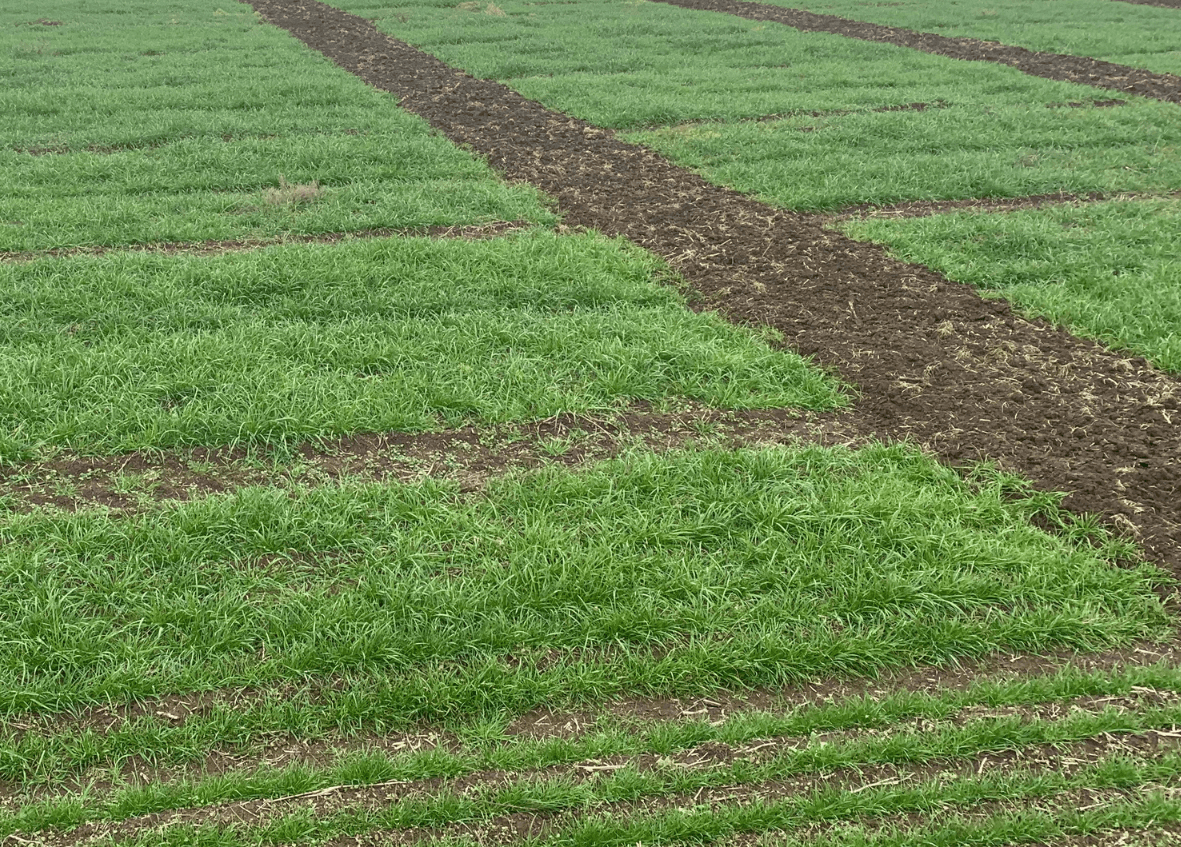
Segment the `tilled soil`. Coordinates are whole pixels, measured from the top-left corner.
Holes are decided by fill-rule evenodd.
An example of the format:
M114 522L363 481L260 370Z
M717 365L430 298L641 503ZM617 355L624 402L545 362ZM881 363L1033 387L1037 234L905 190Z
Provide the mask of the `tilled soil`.
M1159 73L1082 56L1035 51L994 42L962 37L950 37L834 16L740 0L657 0L685 8L726 13L752 20L781 23L802 31L825 32L862 40L887 43L960 60L993 62L1009 66L1032 76L1099 87L1181 104L1181 77L1165 73Z
M1098 513L1134 536L1156 562L1181 574L1181 385L1140 358L1125 358L1041 321L1020 318L1004 303L988 299L927 269L892 259L882 250L825 229L822 218L785 212L712 184L642 147L621 141L610 132L542 107L494 81L478 80L377 30L370 22L313 0L248 0L265 17L373 85L398 95L403 107L424 117L452 140L484 156L510 180L530 182L556 199L567 223L623 236L668 260L702 296L702 304L741 322L771 325L783 333L789 346L835 370L860 391L857 413L872 436L916 441L953 465L991 459L1049 489L1069 492L1068 507Z

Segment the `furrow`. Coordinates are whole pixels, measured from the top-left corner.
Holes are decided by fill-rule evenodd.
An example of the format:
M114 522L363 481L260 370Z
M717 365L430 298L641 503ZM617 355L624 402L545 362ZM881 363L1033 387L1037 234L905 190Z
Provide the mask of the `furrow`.
M604 814L617 818L666 809L762 804L792 798L809 798L826 792L855 795L885 786L906 788L926 784L943 788L958 782L1044 774L1068 782L1078 774L1116 758L1151 759L1160 768L1181 745L1181 733L1149 732L1131 735L1106 734L1062 747L1042 745L906 764L876 764L840 768L827 772L794 774L791 759L781 749L763 757L753 755L770 750L766 744L743 750L700 748L681 756L563 766L520 774L486 773L455 780L395 781L367 786L339 785L295 795L176 811L113 822L85 824L66 833L41 832L39 841L52 847L131 839L145 833L161 834L172 827L221 829L246 823L252 830L278 826L293 816L321 820L331 828L334 817L348 828L352 818L362 827L383 824L390 814L408 823L399 837L409 844L440 836L439 826L414 826L415 820L455 821L463 834L481 841L517 818L503 815L504 806L547 809L539 835L561 818L570 818L553 804L582 809L573 818ZM475 816L486 819L471 829L461 822Z
M376 791L384 801L440 793L483 794L527 781L550 780L578 786L621 771L645 773L667 770L749 769L775 765L795 773L962 757L987 748L999 762L1028 742L1043 747L1102 731L1112 738L1148 723L1172 725L1179 695L1144 689L1128 695L1079 697L1068 701L999 707L979 705L967 707L938 721L920 717L899 720L882 727L858 727L793 736L761 736L758 716L723 729L697 731L714 739L679 749L666 749L670 741L643 736L643 727L622 735L602 734L596 741L547 747L531 741L478 756L450 746L451 757L433 757L434 766L447 776L385 780L369 789L354 783L333 784L332 776L349 773L349 752L321 745L318 760L275 774L272 764L241 758L232 763L233 771L212 776L212 785L223 784L229 772L245 776L225 791L236 797L257 799L227 805L234 809L276 808L287 801L280 795L292 776L313 766L322 776L294 799L302 803L307 797L334 805L342 793ZM154 773L142 787L153 789L151 818L165 823L191 819L192 798L210 796L200 773L174 777ZM82 779L74 790L86 798L87 811L70 811L74 823L98 821L141 802L138 782L118 788ZM433 737L427 746L408 737L382 739L365 749L352 740L353 753L365 752L374 768L373 754L383 750L381 775L410 772L427 758L412 755L426 749L440 751L445 741ZM62 803L69 807L73 793L62 794L60 785L30 792L14 793L1 806L21 815L14 819L60 821ZM501 759L515 765L546 758L547 748L552 763L519 770L502 768L478 770L478 766ZM1146 738L1170 738L1170 733L1148 733ZM638 752L609 753L611 747Z
M1064 191L1044 194L1010 198L976 198L940 201L910 201L889 205L859 204L825 216L829 220L842 221L854 218L903 218L922 217L958 211L1005 212L1039 208L1056 205L1077 204L1118 200L1137 200L1181 197L1181 191L1164 194L1142 193L1128 193L1106 194L1095 192L1080 195Z
M8 510L22 513L41 507L70 510L97 506L130 515L162 501L185 501L259 484L295 485L347 479L417 481L427 475L458 480L463 491L479 490L488 479L514 469L551 464L574 466L608 458L637 443L658 451L700 442L721 442L734 445L808 443L843 446L865 443L857 434L865 430L854 412L813 413L789 409L727 411L687 403L685 410L658 413L639 405L614 416L564 414L540 422L417 433L367 433L302 445L289 454L270 456L241 448L199 448L185 451L137 452L114 456L62 455L48 460L0 467L0 496L9 495ZM126 479L138 478L140 492L127 492Z

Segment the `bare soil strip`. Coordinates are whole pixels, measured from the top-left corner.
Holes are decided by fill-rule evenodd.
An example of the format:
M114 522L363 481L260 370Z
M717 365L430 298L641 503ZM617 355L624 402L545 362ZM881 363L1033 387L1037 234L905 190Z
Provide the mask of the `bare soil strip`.
M1096 192L1077 194L1066 192L1056 192L1044 194L1009 198L974 198L958 200L928 201L909 201L891 205L859 204L826 216L831 220L844 220L852 218L903 218L922 217L964 210L988 212L1005 212L1040 208L1053 205L1080 204L1116 200L1135 200L1175 198L1181 197L1181 191L1164 194L1142 193L1125 193L1107 194Z
M869 437L916 440L953 465L991 459L1049 489L1069 492L1068 507L1098 513L1136 538L1157 563L1181 574L1181 384L1138 358L1122 357L1046 323L1018 318L1003 301L990 300L925 268L891 259L884 250L826 231L822 217L790 214L713 184L641 147L623 142L607 131L552 111L495 82L476 79L380 32L368 21L312 0L249 0L262 15L371 84L399 96L403 107L421 116L454 141L477 151L510 180L528 181L555 198L568 223L623 236L668 260L702 296L702 307L716 309L739 322L770 325L783 333L789 346L835 370L861 390L857 412Z
M989 61L1012 67L1028 75L1104 88L1181 104L1181 77L1165 73L1159 73L1082 56L1033 51L1020 47L962 37L951 37L847 19L842 17L768 5L746 0L658 0L669 4L691 9L721 12L752 20L781 23L802 31L830 33L866 41L882 42L965 61Z
M484 427L471 426L443 432L358 434L321 444L304 443L294 460L269 469L266 455L252 457L244 448L197 448L189 451L137 452L116 456L63 455L46 461L0 467L0 493L13 499L8 508L23 512L42 507L70 510L100 507L130 514L162 500L184 501L251 485L296 483L301 479L330 482L343 479L416 481L428 475L458 480L463 491L479 490L488 479L511 468L532 468L543 464L578 465L615 456L632 443L656 450L668 450L701 440L706 434L727 444L816 443L830 446L863 444L865 428L855 412L809 413L786 409L729 411L693 406L684 411L657 413L638 407L616 416L562 415L535 423Z
M247 251L279 244L332 244L351 239L423 236L435 238L485 239L498 237L534 226L526 221L501 221L486 224L455 226L436 226L413 229L374 229L306 235L287 235L270 239L240 240L218 240L199 242L156 242L139 244L61 248L37 251L0 251L0 262L21 263L41 258L84 255L99 256L114 252L145 252L172 255L215 255L230 252Z
M516 784L556 779L574 785L600 781L626 766L641 772L719 768L739 762L757 765L809 744L798 739L759 742L741 747L711 742L667 757L650 754L516 772L489 771L456 778L385 782L367 786L340 785L291 796L239 801L156 813L117 821L88 823L66 833L40 832L39 843L60 847L89 843L99 839L128 840L145 831L159 832L171 826L262 826L300 810L322 818L347 809L379 810L406 799L439 796L476 798ZM915 764L850 767L826 773L806 773L780 780L702 788L692 795L660 795L639 800L603 804L574 812L538 816L548 831L588 815L608 811L616 816L633 815L684 805L720 807L740 803L775 801L828 789L851 791L936 781L943 785L957 780L1019 772L1045 772L1069 775L1113 755L1156 756L1181 748L1181 734L1161 731L1119 735L1109 733L1069 745L1035 745L1016 750L991 751L960 760L937 760ZM450 827L446 830L411 829L381 833L383 842L419 843L443 835L472 835L487 828L501 828L502 818Z

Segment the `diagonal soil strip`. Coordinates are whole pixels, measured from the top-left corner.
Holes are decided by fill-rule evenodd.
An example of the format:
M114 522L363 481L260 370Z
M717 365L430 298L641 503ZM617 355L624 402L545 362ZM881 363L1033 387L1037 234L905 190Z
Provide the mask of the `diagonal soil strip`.
M245 251L283 244L332 244L351 239L370 239L394 237L416 237L482 239L494 238L533 227L528 221L498 221L485 224L394 229L386 228L304 235L287 234L270 239L218 240L199 242L155 242L121 245L60 248L36 251L0 251L0 263L21 263L48 257L65 257L81 255L98 256L119 252L142 252L167 254L214 255L228 252Z
M1032 76L1093 86L1181 104L1181 77L1166 73L1159 73L1082 56L1033 51L1021 47L963 37L950 37L800 10L741 0L656 0L672 5L690 9L725 13L752 20L775 22L808 32L824 32L862 40L886 43L965 61L988 61L1008 66Z
M515 785L554 781L568 786L598 783L626 766L643 773L724 770L741 762L755 767L816 742L788 738L736 747L712 742L668 756L649 754L515 772L487 771L451 779L397 780L369 785L340 785L290 796L228 802L161 812L110 822L86 823L66 833L42 832L40 843L57 847L89 843L98 839L129 840L146 831L158 833L171 826L265 826L299 810L322 818L347 810L379 810L403 801L436 797L489 798ZM714 783L692 794L657 794L637 800L603 803L573 811L575 819L604 811L632 815L680 806L715 806L807 796L824 789L858 792L882 786L908 786L926 782L948 783L977 777L1045 770L1068 776L1113 756L1155 757L1181 749L1181 733L1150 730L1142 733L1106 734L1067 745L1036 744L1014 750L990 750L954 759L938 759L906 764L871 764L839 768L828 772L807 772L762 783ZM414 844L444 833L437 830L409 829L381 834ZM571 823L570 811L543 815L548 827ZM499 818L474 822L476 830L497 825ZM446 829L468 834L469 823L458 823Z
M1149 193L1135 192L1106 194L1099 192L1080 194L1065 192L1052 193L1010 198L974 198L955 200L909 201L888 205L860 204L823 216L830 220L840 221L855 218L904 218L921 217L966 210L988 212L1005 212L1040 208L1053 205L1082 204L1106 201L1125 201L1181 198L1181 192L1163 193Z
M883 250L826 230L821 217L790 214L713 184L641 147L623 142L609 132L545 108L496 82L475 79L379 31L368 21L312 0L249 0L262 15L371 84L400 96L402 106L421 116L454 141L474 149L511 180L528 181L556 199L568 225L590 227L627 238L668 260L702 296L703 304L738 321L770 325L782 332L788 345L837 370L862 391L857 411L876 437L916 440L954 465L990 458L1049 489L1069 492L1068 507L1099 513L1133 534L1157 562L1181 574L1181 385L1138 359L1127 359L1042 322L1018 318L1004 302L990 300L929 270L892 259Z

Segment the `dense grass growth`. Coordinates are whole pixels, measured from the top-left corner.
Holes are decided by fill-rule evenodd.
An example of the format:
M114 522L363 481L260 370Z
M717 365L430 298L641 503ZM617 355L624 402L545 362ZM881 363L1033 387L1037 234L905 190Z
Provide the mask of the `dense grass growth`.
M1019 196L1052 192L1172 191L1181 188L1181 124L1173 104L1139 102L1116 108L1047 109L1036 106L981 110L965 106L940 110L790 119L765 123L713 124L668 128L630 134L631 139L654 148L711 179L792 209L829 210L864 203L885 204L907 200Z
M743 20L729 15L686 10L661 4L626 0L580 0L576 3L509 0L488 6L449 0L348 0L332 4L373 19L379 27L479 76L504 80L526 96L599 125L624 128L704 119L719 120L814 111L863 110L918 102L968 104L983 107L1074 101L1096 96L1091 88L1033 78L1001 66L965 63L895 47Z
M674 290L655 281L663 267L646 254L594 236L565 237L536 232L490 241L387 239L333 245L294 245L215 257L167 257L137 254L45 259L0 268L0 439L0 457L59 446L90 450L291 441L351 431L418 430L464 422L542 419L563 411L609 410L632 401L682 397L731 408L798 406L821 409L839 402L833 383L803 360L715 317L691 313Z
M1125 547L1088 544L1085 533L1047 535L1029 522L1035 511L1054 522L1052 497L1022 497L1012 481L983 473L972 486L928 458L898 447L852 451L813 448L635 454L584 472L550 469L500 481L480 497L460 497L449 484L357 484L301 490L252 489L117 520L102 514L9 516L0 532L0 578L9 589L0 597L0 715L163 693L377 672L382 684L346 686L350 701L387 729L425 720L460 722L616 694L706 691L947 660L1001 649L1098 648L1161 632L1166 618L1152 588L1162 577L1151 567L1115 568L1105 558Z
M986 63L965 63L900 48L653 3L610 0L572 3L534 3L519 0L493 5L503 16L474 4L353 1L343 6L376 19L378 25L477 75L498 78L547 105L604 126L628 128L704 120L715 122L635 131L630 137L713 179L794 209L831 209L853 204L985 196L1009 196L1056 191L1171 190L1181 187L1181 128L1173 105L1137 100L1118 108L1045 108L1049 105L1090 101L1100 96L1094 89L1039 79ZM772 123L733 123L742 117L796 115ZM913 103L929 104L928 111L872 112Z
M885 3L875 0L759 0L767 4L807 10L927 32L997 41L1036 50L1086 56L1167 73L1181 74L1181 19L1173 9L1120 3L1109 0L1073 0L1068 4L1052 0L913 0Z
M844 229L855 237L886 244L900 257L930 266L957 280L970 283L994 295L1004 297L1031 314L1043 316L1076 332L1147 357L1166 370L1181 374L1181 216L1181 200L1162 200L1062 206L1002 214L961 213L911 219L870 219L849 222Z
M209 0L177 6L145 1L101 6L73 0L49 0L33 12L11 8L0 11L0 166L5 188L0 194L0 250L30 250L81 245L269 236L288 231L302 233L524 219L547 223L555 219L529 187L501 185L486 166L432 133L424 122L400 110L394 99L372 89L261 20L242 4ZM282 182L319 187L300 198L274 191Z

